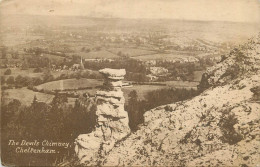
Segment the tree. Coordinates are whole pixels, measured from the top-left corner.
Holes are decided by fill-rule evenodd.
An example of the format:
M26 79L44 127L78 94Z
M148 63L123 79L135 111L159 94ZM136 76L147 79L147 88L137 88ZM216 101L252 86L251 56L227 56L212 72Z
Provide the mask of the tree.
M134 90L130 92L129 95L129 99L130 97L129 101L133 102L137 102L138 95L137 94L136 90Z
M127 107L126 107L128 112L129 118L129 125L132 131L133 129L133 131L137 130L138 125L141 123L142 118L142 114L140 114L139 105L138 96L136 90L134 90L129 93L129 101Z
M202 76L201 80L198 86L197 86L199 91L201 92L205 90L210 87L210 85L208 81L208 80L210 76L206 73L205 72Z
M6 81L7 84L14 84L14 77L12 76L10 76Z
M15 78L15 82L18 84L23 84L23 77L20 75L19 75Z
M11 69L7 69L4 73L4 75L11 75Z
M68 99L66 95L65 94L61 94L57 92L55 95L55 96L52 101L51 104L53 106L54 108L54 106L59 108L65 104L63 103L67 103L68 101Z
M90 99L89 98L89 103L87 107L83 105L80 105L80 101L77 99L75 102L73 109L72 107L72 112L69 113L66 120L67 124L68 127L65 128L67 133L71 134L72 138L74 138L80 134L85 133L90 133L94 128L96 124L96 113L95 115L96 110L96 106L95 102Z
M18 75L15 79L16 86L17 85L24 86L28 86L30 84L31 80L32 79L27 76L24 77L20 75Z

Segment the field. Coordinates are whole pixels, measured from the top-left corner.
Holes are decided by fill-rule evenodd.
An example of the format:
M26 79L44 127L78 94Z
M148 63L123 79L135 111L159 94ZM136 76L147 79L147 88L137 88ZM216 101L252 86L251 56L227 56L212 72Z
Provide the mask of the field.
M10 100L15 99L19 100L22 104L29 105L31 104L35 95L37 95L36 96L38 100L46 103L50 103L52 100L54 96L55 95L44 94L46 93L35 92L26 88L20 88L18 89L9 89L4 91L3 93L5 103L9 102Z
M189 88L187 89L191 88L195 88L196 89L198 84L200 83L193 81L195 82L185 81L166 81L164 82L156 82L158 83L165 84L169 87L176 88Z
M145 95L149 92L155 90L166 88L165 86L149 85L135 85L132 87L123 88L122 90L124 93L126 100L127 102L128 100L128 96L131 91L136 90L138 97L139 100L145 100Z
M183 60L181 59L186 58L190 57L187 53L185 54L179 54L181 53L175 54L176 53L167 54L161 53L161 54L145 55L133 57L133 58L144 61L153 60Z
M202 77L202 74L206 71L194 71L194 81L200 82Z
M69 79L56 81L45 83L36 87L37 89L52 90L61 90L72 89L68 91L65 92L73 92L75 91L79 93L79 94L88 93L93 96L94 96L97 90L96 86L100 86L104 83L103 82L102 80L90 79L80 78L82 79ZM145 99L145 95L150 91L166 88L184 88L188 89L192 88L196 89L198 82L178 81L168 81L164 82L157 82L161 84L167 84L165 85L133 85L133 87L125 87L122 89L125 94L125 98L128 99L128 95L131 91L136 90L138 94L138 96L140 100L144 100ZM90 89L76 90L79 88L85 88L88 87L92 87L92 89ZM62 84L63 81L63 86Z
M75 90L79 88L88 87L93 87L99 86L103 84L103 81L101 81L94 79L88 79L83 78L79 79L69 79L56 81L50 82L45 83L40 85L36 87L37 89L52 90L58 90L71 89L75 89Z
M120 52L125 55L129 57L132 57L144 55L148 55L155 54L155 52L153 51L141 49L135 48L110 48L109 51L115 54L118 54Z
M8 89L3 92L3 96L4 96L3 100L3 104L6 104L12 100L15 99L19 100L22 104L23 105L27 105L27 106L31 105L31 104L33 100L35 95L37 97L38 101L48 103L50 103L54 97L54 95L52 95L44 93L39 92L35 92L24 87L25 88L13 89ZM74 105L76 98L68 98L68 104Z
M75 53L78 55L83 57L81 58L88 59L111 59L118 58L118 56L117 55L112 53L105 50L102 50L98 51L92 51L87 53L83 52L81 52Z
M61 62L65 59L63 57L49 54L43 54L42 57L45 57L51 59L49 60L53 60L59 62Z
M26 33L17 32L12 34L10 33L7 35L1 35L2 38L1 39L3 44L4 42L5 46L14 47L14 45L17 49L17 46L21 45L25 45L26 44L30 41L38 39L43 39L43 36L37 35L26 35Z

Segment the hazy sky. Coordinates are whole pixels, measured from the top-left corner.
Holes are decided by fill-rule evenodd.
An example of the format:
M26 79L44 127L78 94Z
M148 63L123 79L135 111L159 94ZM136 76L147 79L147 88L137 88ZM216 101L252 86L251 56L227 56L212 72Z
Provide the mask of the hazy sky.
M176 19L199 20L233 21L240 22L260 22L260 0L2 0L0 7L0 12L6 14L27 14L50 15L80 15L94 17L105 17L128 18L171 18Z

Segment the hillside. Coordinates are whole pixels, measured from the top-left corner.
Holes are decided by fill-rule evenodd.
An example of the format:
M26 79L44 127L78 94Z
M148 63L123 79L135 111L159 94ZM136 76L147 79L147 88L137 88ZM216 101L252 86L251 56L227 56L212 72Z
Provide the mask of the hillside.
M205 91L198 96L190 100L158 107L145 113L145 122L137 132L131 134L125 139L117 144L101 161L101 165L130 165L134 166L141 165L147 165L152 166L165 165L212 166L220 165L223 166L255 166L260 163L259 158L259 150L260 128L259 124L260 98L260 35L256 38L250 39L247 43L231 51L229 55L223 56L222 61L215 66L207 70L199 87Z

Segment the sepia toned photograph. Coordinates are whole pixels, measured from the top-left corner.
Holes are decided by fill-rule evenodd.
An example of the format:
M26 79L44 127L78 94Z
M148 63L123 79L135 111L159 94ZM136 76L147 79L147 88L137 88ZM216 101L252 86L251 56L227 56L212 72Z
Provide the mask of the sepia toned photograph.
M0 0L0 31L1 119L0 162L3 167L34 167L135 166L217 166L260 167L260 16L260 0Z

